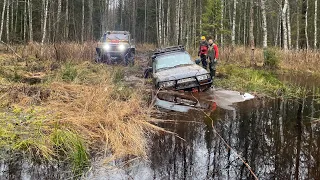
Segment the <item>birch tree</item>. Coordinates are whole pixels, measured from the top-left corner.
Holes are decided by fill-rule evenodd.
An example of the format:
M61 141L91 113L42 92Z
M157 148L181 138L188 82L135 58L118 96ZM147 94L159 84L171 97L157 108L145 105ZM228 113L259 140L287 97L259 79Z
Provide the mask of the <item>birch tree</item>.
M47 20L48 12L49 0L43 0L44 2L44 11L43 20L43 24L42 35L41 46L43 46L45 41L47 30Z
M221 31L220 44L221 42L220 46L223 46L224 42L224 0L221 0L221 23L220 21L221 25L221 28L220 33Z
M60 29L60 22L61 16L62 2L61 0L58 0L58 7L57 16L56 20L57 18L55 33L55 38L58 34L59 37Z
M263 36L263 48L267 48L268 45L267 44L268 35L267 28L267 20L266 15L265 4L265 0L261 0L261 6L262 20Z
M0 34L0 41L2 41L3 28L4 24L4 18L5 20L4 15L5 17L6 6L7 0L4 0L2 14L1 19Z
M32 0L28 0L28 8L29 24L29 41L32 42L33 42L33 17L32 13L33 9L32 4Z
M314 21L314 47L316 50L317 46L317 39L318 33L317 35L317 30L318 26L317 28L318 13L318 0L315 0L315 6Z
M81 28L81 41L83 44L84 40L84 28L85 14L84 15L85 11L85 0L82 0L82 19L81 23L82 21L81 25L82 23Z
M251 65L255 65L254 53L255 49L255 45L254 30L254 14L253 5L254 1L252 0L250 0L250 28L249 32L250 36L251 52L252 50L251 55L251 59L250 63Z
M287 16L286 15L287 19L287 23L288 35L288 48L291 49L292 47L292 42L291 27L290 12L290 5L288 1Z
M286 15L287 16L288 0L285 0L284 5L282 11L282 18L283 34L284 34L283 37L283 44L284 50L288 50L288 34L287 23L287 19Z
M306 0L306 5L305 20L305 31L306 45L306 49L308 50L309 49L309 45L308 30L308 16L309 2L310 1Z
M6 40L8 44L10 39L9 35L10 37L9 28L9 22L10 14L9 16L10 10L10 3L11 5L10 0L8 0L8 2L6 8Z
M69 37L69 0L66 0L65 13L65 22L64 27L65 25L64 30L65 35L64 33L65 40L66 39L70 38Z
M235 33L236 25L236 18L237 4L237 0L234 0L233 13L232 28L232 32L231 36L232 42L232 46L235 46L235 41L236 31Z

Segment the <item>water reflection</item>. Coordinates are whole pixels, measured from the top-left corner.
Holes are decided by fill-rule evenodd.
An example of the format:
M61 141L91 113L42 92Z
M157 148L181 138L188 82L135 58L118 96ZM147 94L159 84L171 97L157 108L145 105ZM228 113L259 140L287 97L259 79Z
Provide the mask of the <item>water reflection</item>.
M254 179L245 166L230 149L227 148L219 137L214 133L211 125L213 119L215 127L226 142L240 154L248 163L256 174L261 179L319 179L320 175L320 129L318 125L310 123L311 117L319 117L320 106L310 99L300 101L263 99L261 100L253 100L239 103L230 110L217 107L215 111L210 111L210 119L194 109L192 109L185 113L168 113L163 119L179 119L184 122L171 124L165 123L159 125L176 133L186 141L177 137L167 134L152 137L152 145L150 151L150 162L146 163L138 163L134 166L121 171L111 173L119 179L238 179ZM91 179L108 179L109 176L102 172ZM193 122L205 122L203 123L191 123Z

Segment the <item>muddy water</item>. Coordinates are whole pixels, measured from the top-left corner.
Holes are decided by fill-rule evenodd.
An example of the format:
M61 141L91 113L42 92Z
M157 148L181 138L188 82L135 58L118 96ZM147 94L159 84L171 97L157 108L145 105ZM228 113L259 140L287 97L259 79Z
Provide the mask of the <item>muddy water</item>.
M121 166L117 169L111 170L99 169L91 174L88 179L136 179L140 180L147 179L253 179L251 174L235 153L239 153L251 167L259 179L320 179L320 124L310 122L313 117L320 118L320 105L315 103L311 98L304 101L257 99L243 102L238 93L220 92L219 96L204 95L205 99L212 99L218 102L210 104L208 100L200 100L196 103L192 103L193 99L187 96L179 97L168 97L163 95L158 98L163 101L157 104L160 113L154 116L166 120L174 120L174 122L164 122L157 124L177 134L175 136L168 134L156 135L151 137L150 157L149 161L137 161L126 167ZM228 149L217 133L231 146L233 150ZM215 134L212 124L217 131ZM232 101L239 102L232 105Z

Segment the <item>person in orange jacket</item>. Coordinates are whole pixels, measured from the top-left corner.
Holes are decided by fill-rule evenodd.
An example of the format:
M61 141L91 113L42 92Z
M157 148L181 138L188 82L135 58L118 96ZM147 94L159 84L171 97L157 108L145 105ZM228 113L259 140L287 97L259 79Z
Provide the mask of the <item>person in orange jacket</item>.
M217 61L219 57L219 53L218 46L214 43L213 39L209 39L208 44L208 54L209 66L211 78L215 77L216 71L216 67Z

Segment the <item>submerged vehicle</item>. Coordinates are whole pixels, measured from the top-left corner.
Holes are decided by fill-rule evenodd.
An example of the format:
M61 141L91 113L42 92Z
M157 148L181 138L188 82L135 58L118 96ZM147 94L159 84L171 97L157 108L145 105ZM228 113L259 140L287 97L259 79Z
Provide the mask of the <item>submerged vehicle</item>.
M151 66L146 70L145 74L145 78L152 77L156 88L168 90L176 90L191 91L195 92L204 91L208 89L212 86L212 79L209 72L192 61L191 57L185 50L183 46L178 46L174 47L169 47L162 49L157 50L152 57L152 61L150 63Z
M109 64L118 63L118 64L122 63L125 65L134 65L135 49L135 47L130 33L126 31L109 31L104 34L103 35L100 40L96 49L97 56L96 58L96 62L106 63Z
M187 112L190 110L202 110L206 112L211 112L215 111L217 107L217 103L214 100L197 98L194 96L190 94L183 94L176 92L177 93L171 92L159 92L156 96L154 104L156 107L164 109L171 111L182 112Z

